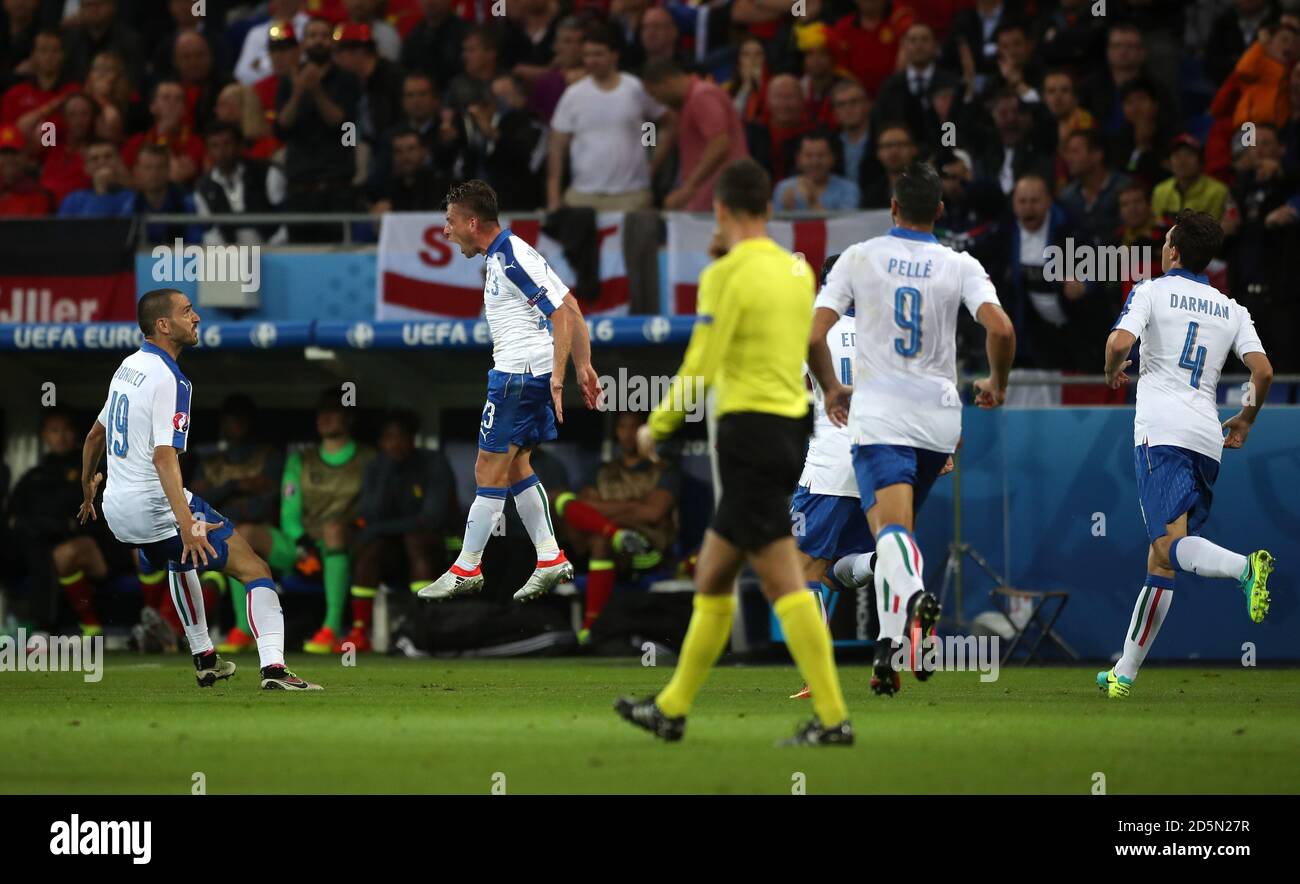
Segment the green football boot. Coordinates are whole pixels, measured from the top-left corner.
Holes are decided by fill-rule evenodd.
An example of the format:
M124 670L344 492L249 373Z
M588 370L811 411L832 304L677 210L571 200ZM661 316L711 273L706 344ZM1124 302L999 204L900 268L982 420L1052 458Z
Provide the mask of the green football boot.
M1261 623L1269 611L1270 597L1267 588L1268 577L1274 569L1275 560L1267 550L1257 550L1247 557L1247 568L1239 580L1244 595L1247 601L1249 618L1256 623Z
M1119 699L1129 697L1133 681L1125 676L1117 676L1113 669L1097 673L1096 682L1099 689L1113 699Z

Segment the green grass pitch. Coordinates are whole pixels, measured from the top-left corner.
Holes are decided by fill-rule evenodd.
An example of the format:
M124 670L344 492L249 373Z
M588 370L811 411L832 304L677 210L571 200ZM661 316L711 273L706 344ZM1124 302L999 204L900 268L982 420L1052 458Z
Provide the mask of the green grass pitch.
M793 667L724 665L713 672L693 711L683 743L663 744L618 719L610 708L616 695L651 693L671 675L669 667L645 668L636 660L415 660L362 656L348 669L335 658L293 658L289 666L327 686L323 693L285 694L258 691L255 656L241 655L235 679L204 691L195 687L186 659L109 655L101 683L87 684L79 673L0 673L0 792L189 793L195 772L203 772L208 793L490 793L502 773L507 793L789 793L801 781L807 794L930 792L1089 793L1096 772L1105 773L1107 793L1300 792L1300 670L1150 667L1128 701L1107 701L1092 684L1095 668L1005 668L997 682L981 684L976 673L941 673L924 685L906 676L903 692L891 699L871 696L864 665L841 668L858 740L852 749L779 749L773 745L810 712L807 702L786 699L800 682Z

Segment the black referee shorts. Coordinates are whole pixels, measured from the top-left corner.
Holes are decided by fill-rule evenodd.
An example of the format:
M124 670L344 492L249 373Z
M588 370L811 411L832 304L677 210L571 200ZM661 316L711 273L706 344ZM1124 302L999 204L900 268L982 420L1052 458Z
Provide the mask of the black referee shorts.
M807 441L812 429L812 413L802 418L790 418L758 412L739 412L726 414L718 422L717 450L721 488L720 500L711 526L714 531L733 545L747 552L756 551L781 538L791 536L790 499L801 476Z

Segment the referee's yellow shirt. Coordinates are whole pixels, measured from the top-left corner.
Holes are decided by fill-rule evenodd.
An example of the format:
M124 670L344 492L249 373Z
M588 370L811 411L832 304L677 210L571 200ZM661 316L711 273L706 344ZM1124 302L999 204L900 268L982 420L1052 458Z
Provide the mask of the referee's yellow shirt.
M709 265L701 274L697 304L698 317L682 364L666 396L651 413L649 423L655 439L665 439L681 427L687 406L703 407L703 388L716 387L719 416L735 412L759 412L794 418L807 414L809 397L802 376L811 329L816 277L807 262L765 237L740 241L728 254ZM687 392L686 385L699 385Z

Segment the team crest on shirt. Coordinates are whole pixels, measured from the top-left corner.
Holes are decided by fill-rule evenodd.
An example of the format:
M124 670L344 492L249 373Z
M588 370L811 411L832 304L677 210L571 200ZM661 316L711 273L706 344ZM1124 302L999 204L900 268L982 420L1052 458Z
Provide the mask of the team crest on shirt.
M187 432L189 424L189 415L184 412L177 412L173 417L172 421L175 432Z

